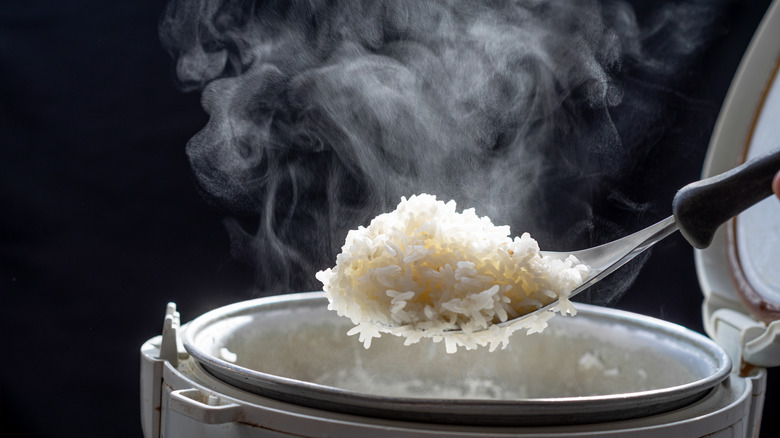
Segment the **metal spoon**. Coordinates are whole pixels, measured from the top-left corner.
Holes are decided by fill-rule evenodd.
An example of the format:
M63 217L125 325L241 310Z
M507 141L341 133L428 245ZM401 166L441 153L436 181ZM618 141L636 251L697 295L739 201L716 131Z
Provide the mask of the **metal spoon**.
M688 242L696 248L701 249L708 247L720 225L749 207L772 195L771 183L773 178L780 168L780 148L755 158L727 172L689 184L680 189L673 200L673 215L651 226L623 238L595 247L573 252L542 252L543 256L564 259L572 254L590 268L590 274L583 284L571 292L569 297L573 297L607 276L658 242L679 229ZM556 304L557 300L535 311L496 325L503 326L515 323L520 319L547 310Z

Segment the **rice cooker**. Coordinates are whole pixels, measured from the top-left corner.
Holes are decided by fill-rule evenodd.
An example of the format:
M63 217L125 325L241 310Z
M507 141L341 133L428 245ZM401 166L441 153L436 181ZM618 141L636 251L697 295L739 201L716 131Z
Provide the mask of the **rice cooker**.
M695 252L696 267L704 297L703 314L706 336L665 321L612 309L576 303L577 317L556 317L542 334L513 336L507 348L489 354L485 349L446 354L443 345L424 340L409 347L393 335L375 339L369 350L347 334L351 322L328 310L323 292L300 293L246 301L215 309L182 326L174 303L166 309L162 333L141 346L141 400L144 437L439 437L708 436L748 437L758 435L766 385L766 368L780 365L780 275L772 261L780 258L780 203L769 198L722 226L709 249ZM777 147L770 130L780 117L780 80L776 80L780 55L780 3L772 4L741 63L715 128L705 164L704 177L721 173L752 157Z

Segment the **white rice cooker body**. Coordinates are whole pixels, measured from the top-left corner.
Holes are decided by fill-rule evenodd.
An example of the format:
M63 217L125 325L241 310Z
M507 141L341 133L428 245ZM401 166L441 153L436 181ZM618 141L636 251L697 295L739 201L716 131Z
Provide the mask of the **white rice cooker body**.
M586 424L511 427L452 425L378 418L370 416L337 412L274 399L241 389L215 377L181 346L177 311L171 304L165 319L163 335L151 339L142 346L141 387L143 432L146 438L169 437L275 437L301 436L308 437L567 437L575 436L652 437L663 435L676 437L712 436L747 437L755 435L760 421L766 375L764 369L757 369L747 378L732 373L695 402L669 412L625 420ZM310 300L314 294L294 294ZM664 337L661 342L676 342L670 337ZM585 311L596 306L585 306L580 311ZM649 332L650 337L660 333Z

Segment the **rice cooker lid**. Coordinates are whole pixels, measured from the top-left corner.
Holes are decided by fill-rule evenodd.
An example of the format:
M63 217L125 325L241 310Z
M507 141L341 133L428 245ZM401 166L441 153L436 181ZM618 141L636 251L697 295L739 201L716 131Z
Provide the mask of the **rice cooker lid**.
M771 197L747 210L720 228L710 248L695 253L697 271L705 298L703 315L706 332L727 350L737 364L769 367L780 365L780 270L777 265L780 258L780 201ZM769 8L744 57L732 83L714 130L703 169L703 178L724 172L749 159L780 147L780 36L780 2L774 2Z

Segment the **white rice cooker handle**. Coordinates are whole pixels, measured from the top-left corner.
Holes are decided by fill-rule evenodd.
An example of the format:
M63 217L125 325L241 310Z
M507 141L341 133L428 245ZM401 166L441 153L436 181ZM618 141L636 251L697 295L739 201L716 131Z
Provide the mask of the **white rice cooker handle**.
M780 366L780 321L774 321L767 326L765 331L758 337L746 343L743 352L743 358L746 362L756 366L769 367Z
M708 332L718 344L724 348L736 366L734 371L739 371L740 365L745 364L760 367L773 367L780 366L780 321L774 321L768 324L759 322L745 314L736 310L725 308L720 308L712 313L708 319Z
M169 407L168 408L200 423L207 424L219 424L232 423L240 419L242 412L241 406L237 404L223 401L217 394L203 394L197 389L184 389L170 392Z

